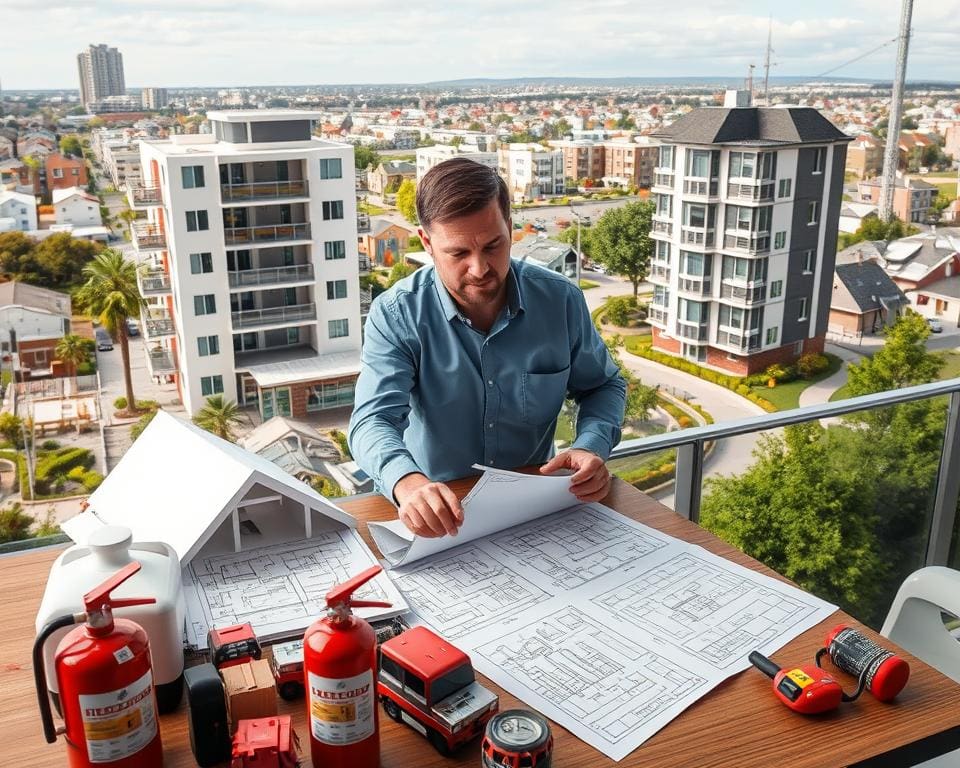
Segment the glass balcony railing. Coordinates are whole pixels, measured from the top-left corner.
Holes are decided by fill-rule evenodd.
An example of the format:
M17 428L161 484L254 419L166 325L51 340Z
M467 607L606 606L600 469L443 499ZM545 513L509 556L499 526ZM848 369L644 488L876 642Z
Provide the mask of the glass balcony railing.
M307 240L311 239L311 229L309 223L269 225L237 228L225 228L224 232L226 245L231 246L248 246L254 244Z
M233 184L221 184L222 202L227 203L236 203L262 201L303 197L309 197L308 184L307 180L290 180L286 181L273 181Z
M150 271L146 272L138 272L138 279L141 295L145 296L166 294L171 292L171 282L169 277L164 271Z
M147 356L148 366L152 376L168 374L176 372L177 366L169 350L162 348L148 349Z
M304 304L260 309L237 311L231 313L232 324L234 329L271 326L288 325L294 323L316 319L316 306L314 302Z
M312 281L314 277L314 270L312 264L286 266L235 271L228 271L228 281L231 288L273 286L308 281Z

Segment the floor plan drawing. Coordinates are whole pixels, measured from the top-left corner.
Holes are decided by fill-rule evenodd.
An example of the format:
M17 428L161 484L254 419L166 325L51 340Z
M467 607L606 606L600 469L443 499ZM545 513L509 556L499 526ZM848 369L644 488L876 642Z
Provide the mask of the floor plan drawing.
M443 636L453 640L465 634L507 618L552 596L519 577L517 573L490 555L473 545L451 551L447 556L436 557L412 570L394 574L395 583L422 619L431 625Z
M510 556L547 576L555 587L562 589L572 589L620 568L667 545L667 541L647 534L621 516L609 516L590 506L578 506L564 512L539 519L490 538L490 543Z
M303 629L326 612L325 594L334 586L376 563L373 556L356 537L355 530L320 532L313 538L225 554L195 558L183 571L190 642L200 648L206 647L206 634L210 627L250 622L261 637L268 637L295 628ZM378 577L356 593L359 599L394 601L398 595L386 579Z
M811 604L802 602L788 585L779 590L768 580L752 579L749 572L741 573L690 553L683 553L633 578L625 584L597 597L595 601L656 638L682 648L695 657L721 668L742 660L750 652L812 616L817 609Z
M651 725L674 705L711 684L706 680L625 637L568 605L529 624L474 649L474 660L482 659L480 670L498 669L610 745L632 736L637 739L638 730Z

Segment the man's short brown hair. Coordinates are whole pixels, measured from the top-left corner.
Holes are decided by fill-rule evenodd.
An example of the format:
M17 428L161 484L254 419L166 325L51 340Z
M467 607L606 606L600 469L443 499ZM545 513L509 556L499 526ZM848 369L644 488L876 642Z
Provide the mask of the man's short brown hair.
M496 170L464 157L457 157L438 164L428 171L417 186L416 197L416 207L421 226L428 231L432 223L441 223L480 211L495 199L506 222L510 222L510 200L508 188Z

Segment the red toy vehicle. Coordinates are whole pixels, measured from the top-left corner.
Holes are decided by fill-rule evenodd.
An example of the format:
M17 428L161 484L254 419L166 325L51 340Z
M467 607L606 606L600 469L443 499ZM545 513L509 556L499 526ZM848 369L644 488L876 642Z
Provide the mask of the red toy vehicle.
M208 647L212 663L218 670L261 658L262 650L252 627L248 622L219 629L215 628L210 630L208 634Z
M425 736L441 754L448 755L462 744L483 733L485 725L498 708L498 696L477 683L469 657L425 627L419 626L383 643L380 648L380 662L377 691L386 712L394 720L406 723Z
M290 701L297 699L304 694L304 669L303 639L272 646L271 667L276 683L279 695L285 700Z
M299 740L292 726L292 721L289 715L265 718L240 720L233 741L231 768L294 768L299 765Z

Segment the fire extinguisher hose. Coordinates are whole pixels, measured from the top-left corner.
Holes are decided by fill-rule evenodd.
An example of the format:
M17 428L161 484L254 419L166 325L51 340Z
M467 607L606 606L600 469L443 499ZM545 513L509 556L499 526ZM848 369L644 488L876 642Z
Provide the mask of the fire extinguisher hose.
M48 638L59 629L73 625L85 619L85 613L63 615L48 623L38 635L34 644L32 657L36 688L45 738L48 743L55 743L57 736L57 732L53 720L49 699L44 662L44 646Z

